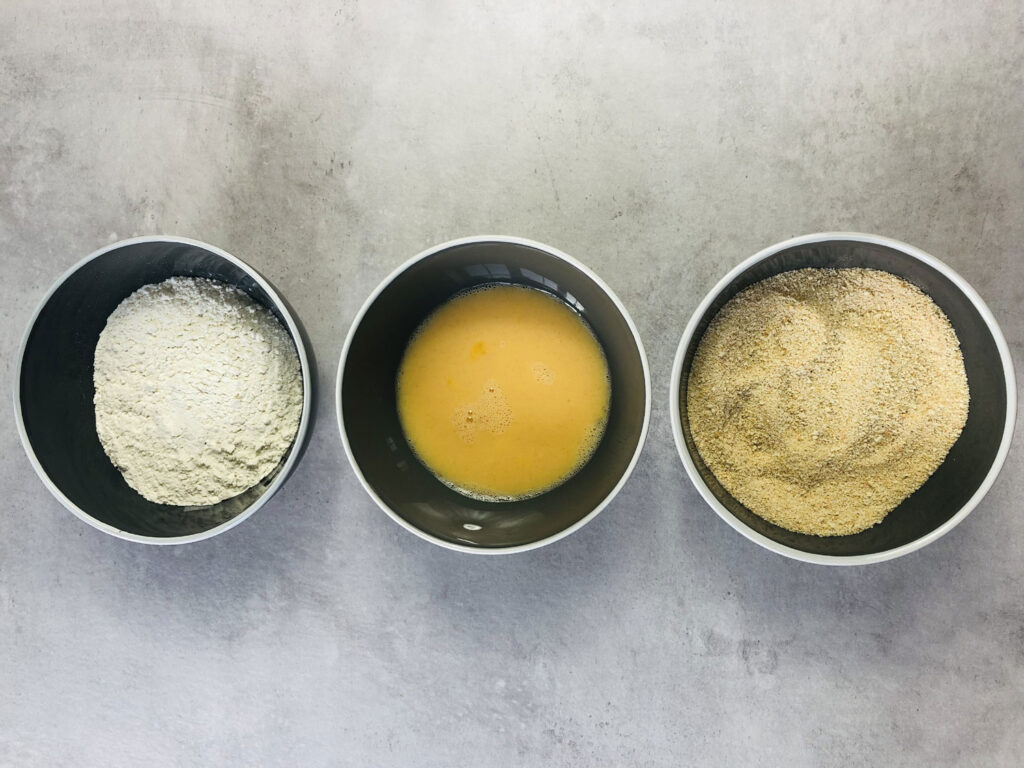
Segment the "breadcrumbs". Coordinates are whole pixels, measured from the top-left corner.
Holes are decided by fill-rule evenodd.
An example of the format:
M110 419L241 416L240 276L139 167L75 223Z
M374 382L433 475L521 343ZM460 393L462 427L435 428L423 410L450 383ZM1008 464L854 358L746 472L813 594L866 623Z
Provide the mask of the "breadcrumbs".
M693 360L686 403L691 432L700 455L726 490L754 513L787 530L822 536L851 535L874 525L925 482L944 459L966 424L970 394L958 339L946 316L930 298L906 281L881 270L859 269L803 269L781 273L741 291L723 307L705 332Z

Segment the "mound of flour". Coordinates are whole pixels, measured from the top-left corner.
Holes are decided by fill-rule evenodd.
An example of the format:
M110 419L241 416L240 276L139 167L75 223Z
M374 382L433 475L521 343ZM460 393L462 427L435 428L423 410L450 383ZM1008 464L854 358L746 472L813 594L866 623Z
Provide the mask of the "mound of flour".
M109 317L96 345L94 363L96 429L103 448L130 486L152 502L186 506L212 504L244 492L269 474L284 456L298 430L303 400L302 376L296 349L287 331L269 311L236 288L212 280L176 277L139 289L122 302Z

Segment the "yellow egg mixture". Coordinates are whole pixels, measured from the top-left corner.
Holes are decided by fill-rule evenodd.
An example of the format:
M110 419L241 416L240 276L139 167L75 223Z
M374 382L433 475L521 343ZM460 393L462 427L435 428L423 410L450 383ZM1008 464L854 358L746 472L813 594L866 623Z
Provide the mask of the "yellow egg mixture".
M533 497L566 481L590 458L603 434L609 413L610 383L607 362L598 341L581 318L558 299L535 289L506 285L492 285L459 294L436 310L412 336L400 366L397 381L398 414L407 440L422 462L443 482L465 495L490 500L512 500Z

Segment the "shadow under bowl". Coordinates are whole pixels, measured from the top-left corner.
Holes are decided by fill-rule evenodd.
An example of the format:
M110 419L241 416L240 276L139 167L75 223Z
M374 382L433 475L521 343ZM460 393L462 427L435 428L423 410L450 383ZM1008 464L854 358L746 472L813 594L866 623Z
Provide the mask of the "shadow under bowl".
M1009 449L1016 413L1016 394L1013 367L1007 344L992 314L972 287L948 266L916 248L888 238L856 233L826 233L799 237L765 249L733 269L703 300L688 324L677 351L670 390L670 407L676 444L688 475L709 505L732 527L761 546L789 557L810 562L847 565L880 562L909 553L939 538L964 519L991 487ZM962 433L936 472L878 524L856 535L821 537L787 531L757 516L727 492L703 461L692 439L686 408L687 386L693 358L703 334L720 309L739 292L755 283L782 272L802 268L877 268L902 278L927 294L945 312L960 341L970 392L969 416Z
M386 278L365 303L348 334L339 367L337 401L339 423L348 458L368 493L394 521L425 539L451 549L481 553L519 552L550 543L580 528L609 503L627 479L638 458L645 439L650 413L650 379L643 347L629 315L610 289L584 265L556 250L528 240L503 237L479 237L448 242L419 254ZM510 502L486 502L461 495L440 482L414 455L401 430L396 403L396 376L409 338L427 316L457 293L476 286L495 283L516 284L538 289L557 297L581 315L599 339L609 364L612 391L609 419L603 439L589 461L566 482L534 498Z
M22 442L36 472L56 498L74 514L94 527L123 539L156 544L173 544L201 540L225 531L251 515L277 491L301 457L311 420L313 364L304 333L290 308L266 280L242 261L215 247L187 239L167 237L145 237L122 241L95 252L73 267L55 283L34 315L22 344L15 394L15 411ZM113 310L136 289L175 276L210 278L235 286L272 312L290 334L296 346L303 377L303 408L297 436L277 467L257 485L239 495L212 505L185 507L150 502L129 486L105 453L95 430L93 359L98 338Z

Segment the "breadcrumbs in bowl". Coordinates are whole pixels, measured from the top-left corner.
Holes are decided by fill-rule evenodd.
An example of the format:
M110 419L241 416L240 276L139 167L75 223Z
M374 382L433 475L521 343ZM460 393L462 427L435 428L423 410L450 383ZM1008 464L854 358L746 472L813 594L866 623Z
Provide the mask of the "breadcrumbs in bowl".
M762 546L798 559L834 564L873 563L913 551L950 530L972 510L993 482L1007 450L1015 414L1013 372L1005 342L991 313L970 286L944 264L913 247L877 236L841 233L805 236L768 248L737 267L706 297L687 326L675 360L670 403L677 446L686 469L702 496L727 523Z
M945 457L966 423L969 397L967 380L957 338L947 318L925 294L904 280L876 269L796 269L765 279L734 296L715 317L699 344L690 372L686 406L693 438L703 459L721 483L736 498L761 517L787 530L821 536L848 535L872 527L928 479Z

